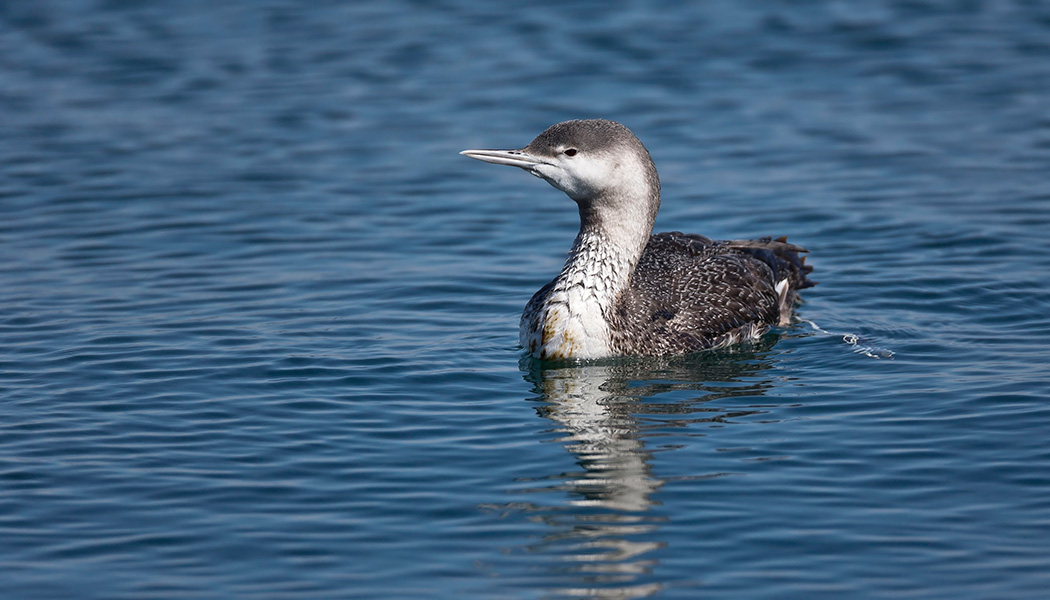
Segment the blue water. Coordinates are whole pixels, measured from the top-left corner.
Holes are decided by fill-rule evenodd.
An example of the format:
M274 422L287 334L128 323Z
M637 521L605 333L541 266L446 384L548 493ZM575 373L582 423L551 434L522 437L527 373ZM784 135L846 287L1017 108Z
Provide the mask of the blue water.
M338 2L15 1L0 3L0 597L9 599L682 598L1044 598L1050 576L1050 7L1034 1L563 3L554 6L448 1ZM550 366L523 358L517 344L517 317L530 295L556 273L577 227L575 206L557 191L517 170L459 157L462 148L520 147L554 121L600 116L624 122L647 144L662 174L665 203L656 227L728 238L785 234L810 249L818 287L806 291L799 322L746 346L687 357Z

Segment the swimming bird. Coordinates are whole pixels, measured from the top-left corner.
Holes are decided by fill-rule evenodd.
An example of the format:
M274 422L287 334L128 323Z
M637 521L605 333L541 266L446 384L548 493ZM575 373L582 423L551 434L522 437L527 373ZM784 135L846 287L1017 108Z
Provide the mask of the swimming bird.
M511 150L464 150L461 154L484 162L518 167L547 181L578 204L580 228L561 272L530 299L520 321L520 344L538 359L587 359L634 355L672 355L725 346L762 335L773 325L789 325L799 289L815 285L807 277L813 268L804 264L803 248L786 242L786 237L718 242L700 235L675 232L651 234L660 204L660 181L651 156L639 139L626 127L612 120L570 120L549 127L524 148Z

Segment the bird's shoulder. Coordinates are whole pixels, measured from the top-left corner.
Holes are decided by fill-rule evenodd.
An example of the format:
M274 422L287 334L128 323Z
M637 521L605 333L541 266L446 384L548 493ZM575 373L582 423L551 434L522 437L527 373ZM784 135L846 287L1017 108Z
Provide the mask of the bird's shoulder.
M669 285L681 287L683 279L713 284L724 279L735 280L742 278L772 282L773 276L770 266L761 254L767 250L766 244L780 243L767 239L727 241L715 240L702 235L677 232L665 232L652 235L637 265L636 273L650 282L663 282ZM738 286L744 281L735 281Z
M777 319L777 294L772 270L765 262L734 246L733 242L719 241L701 235L670 232L652 236L628 284L617 304L614 318L625 338L646 338L660 344L669 344L688 350L715 346L749 337L764 330Z

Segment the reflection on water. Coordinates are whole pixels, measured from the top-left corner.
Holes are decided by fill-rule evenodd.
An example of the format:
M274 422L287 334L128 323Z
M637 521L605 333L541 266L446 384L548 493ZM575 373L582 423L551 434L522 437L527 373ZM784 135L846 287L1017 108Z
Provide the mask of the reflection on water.
M544 507L531 503L515 503L518 510L524 506L549 528L547 535L523 548L530 555L547 557L544 567L558 584L550 593L556 596L607 598L637 598L650 596L670 583L659 578L657 551L667 546L662 530L671 524L668 516L655 513L660 504L656 494L666 481L654 473L660 454L653 449L653 438L666 435L667 428L680 429L714 423L729 423L738 418L763 412L761 408L719 408L714 402L732 396L762 396L772 383L760 375L771 366L765 355L776 339L768 337L750 346L686 357L655 359L627 359L585 364L550 364L524 357L520 366L539 397L538 414L556 423L556 438L575 458L579 471L551 473L540 479L550 484L528 489L524 492L564 493L564 505ZM688 399L665 399L665 395L681 396L684 391ZM697 477L718 477L719 473L704 473Z

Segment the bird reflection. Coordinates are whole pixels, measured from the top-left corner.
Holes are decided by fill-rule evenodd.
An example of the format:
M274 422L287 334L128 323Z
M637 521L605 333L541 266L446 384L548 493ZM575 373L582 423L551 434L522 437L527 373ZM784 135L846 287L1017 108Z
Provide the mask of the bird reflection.
M548 594L555 597L642 598L656 593L668 584L654 576L658 562L655 551L667 546L660 532L672 517L658 514L658 491L665 482L652 471L658 454L652 446L670 428L684 428L697 423L725 421L763 411L759 408L724 410L711 402L730 396L765 394L773 382L759 375L770 367L769 350L776 338L769 336L746 346L685 357L611 360L596 364L551 364L524 357L520 366L537 395L537 413L556 424L556 439L574 456L580 468L572 472L552 473L533 481L542 484L523 492L559 492L568 497L561 506L544 507L528 503L516 503L550 528L547 534L523 550L536 557L554 557L543 564L553 584ZM657 396L686 392L689 399L667 401Z

